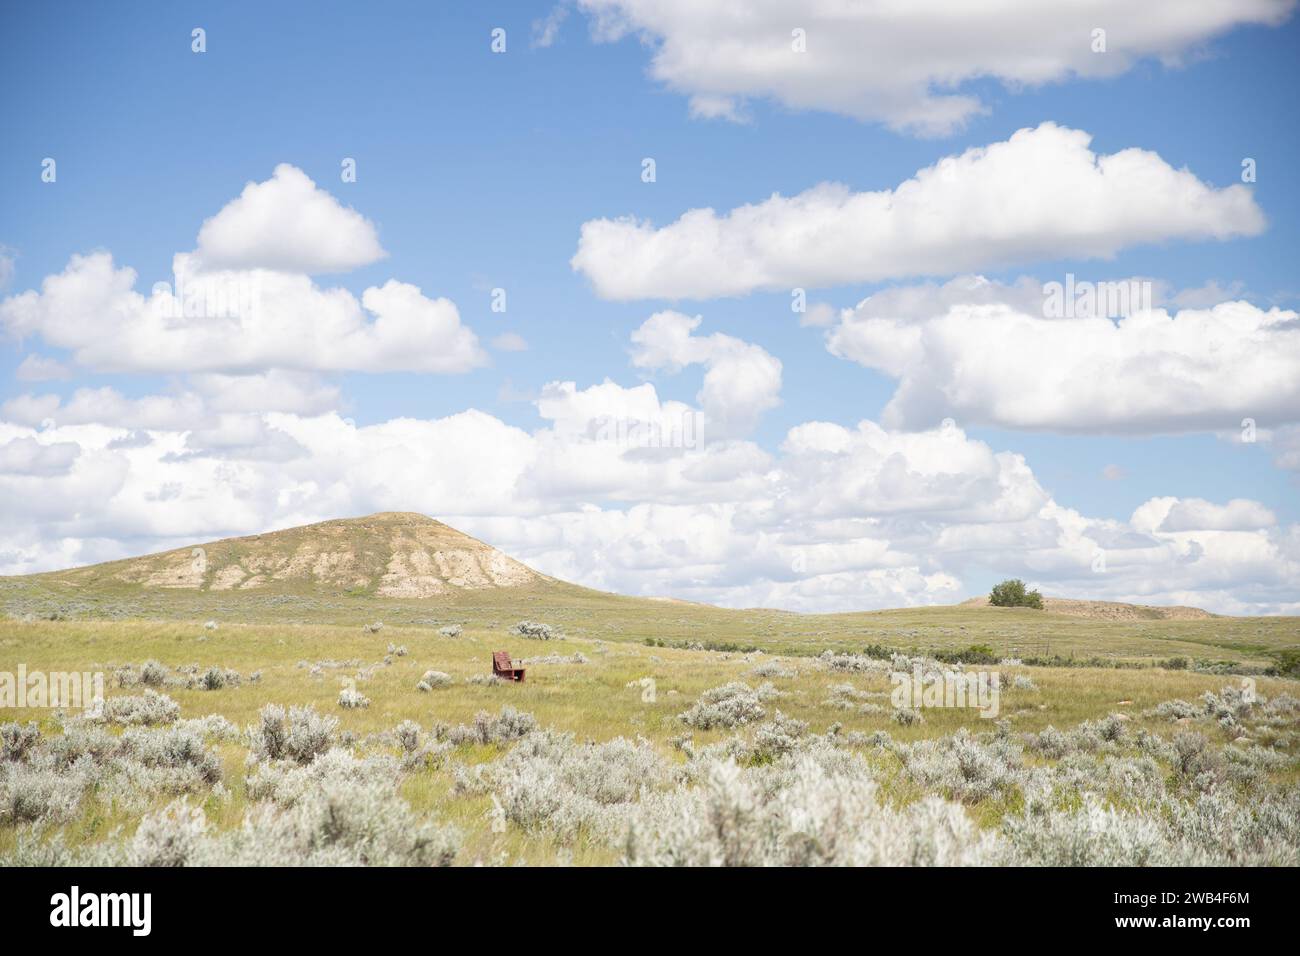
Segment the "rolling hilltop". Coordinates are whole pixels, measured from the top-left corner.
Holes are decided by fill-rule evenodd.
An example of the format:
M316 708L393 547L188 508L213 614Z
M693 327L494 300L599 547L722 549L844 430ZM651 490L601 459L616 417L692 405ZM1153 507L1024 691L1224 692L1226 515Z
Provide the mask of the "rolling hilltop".
M431 627L454 623L502 630L523 619L543 620L574 636L733 650L761 649L800 654L860 650L868 644L919 652L987 645L1006 657L1055 655L1133 659L1170 658L1268 661L1278 648L1300 645L1300 618L1222 618L1194 608L1168 608L1047 598L1045 610L987 607L984 597L953 606L830 614L801 614L769 609L736 610L662 598L622 596L593 590L543 575L485 543L433 519L413 513L381 513L219 541L76 569L0 579L0 614L11 620L90 620L217 621L224 624L357 624L380 620L391 626Z
M39 576L79 588L119 585L189 590L224 591L298 590L305 588L337 593L366 593L389 598L435 598L460 590L519 588L555 582L482 542L433 519L415 513L381 513L359 518L333 520L276 532L221 540L207 544Z
M1046 597L1043 601L1045 613L1077 617L1118 621L1149 620L1203 620L1217 617L1209 612L1199 608L1184 606L1160 606L1140 605L1118 602L1071 599ZM961 607L984 608L991 607L988 597L982 596L962 602Z

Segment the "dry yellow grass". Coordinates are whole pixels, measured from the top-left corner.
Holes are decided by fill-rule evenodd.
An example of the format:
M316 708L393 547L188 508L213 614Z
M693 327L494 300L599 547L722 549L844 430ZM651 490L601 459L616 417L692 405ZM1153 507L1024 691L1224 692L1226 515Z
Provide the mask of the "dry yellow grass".
M838 722L847 731L885 730L900 741L950 734L962 727L984 731L992 725L971 710L927 709L923 724L900 728L886 712L868 715L837 709L828 702L832 686L849 682L861 691L889 692L886 675L829 672L812 658L686 650L577 636L542 642L509 635L505 628L467 627L459 637L442 636L435 628L386 626L376 634L354 625L225 624L209 631L198 621L130 622L15 622L0 624L0 671L24 663L29 671L103 671L112 694L131 693L112 686L113 669L154 659L170 667L192 664L261 673L260 681L217 690L167 689L187 718L217 713L242 726L253 723L264 704L307 705L339 717L341 730L363 738L411 719L423 727L470 722L478 711L498 712L506 703L534 715L541 725L596 741L640 735L672 755L670 740L688 730L677 717L701 692L729 681L762 682L752 671L758 663L779 659L795 676L771 679L784 696L768 707L807 722L817 733ZM1178 670L1093 668L1000 668L1007 684L1012 673L1031 673L1036 690L1004 689L1000 715L1018 731L1064 728L1114 712L1129 714L1137 725L1168 733L1169 727L1145 721L1141 712L1169 698L1193 698L1239 679ZM467 860L608 862L612 852L580 842L569 849L513 831L495 835L486 824L487 798L455 796L447 772L429 771L408 778L401 791L418 811L458 825L467 835ZM524 684L478 685L466 679L490 671L489 652L504 648L517 657L584 654L588 663L530 664ZM242 771L246 751L238 743L220 744L231 799L208 799L205 809L219 826L234 826L243 815ZM93 804L64 831L70 844L104 839L119 827L129 832L136 819ZM342 710L336 704L341 687L361 670L371 674L355 686L372 701L368 709ZM415 686L426 669L445 671L455 679L452 686L422 694ZM36 722L57 733L57 720L50 710L12 710L4 719ZM501 751L486 745L457 754L465 763L491 759ZM1267 696L1296 687L1294 682L1260 677L1258 687ZM655 701L643 702L641 686L627 686L647 676L656 682ZM727 731L695 731L697 745L721 739ZM407 654L384 661L389 644L406 646ZM0 832L0 852L12 845L13 830ZM313 672L313 664L327 661L350 663ZM1210 731L1227 742L1226 733L1210 725Z

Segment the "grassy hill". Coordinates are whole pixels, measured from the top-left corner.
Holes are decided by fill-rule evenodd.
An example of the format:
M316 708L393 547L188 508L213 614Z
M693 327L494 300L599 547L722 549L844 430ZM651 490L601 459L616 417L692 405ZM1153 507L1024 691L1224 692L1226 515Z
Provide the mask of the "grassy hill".
M1155 606L1106 601L1084 600L1048 597L1043 599L1043 609L1049 613L1068 616L1121 621L1138 620L1204 620L1218 616L1199 608L1184 606ZM961 602L963 607L992 607L987 595Z
M556 583L484 543L431 518L418 514L389 512L357 518L333 520L275 532L220 540L156 554L36 576L49 584L98 594L132 588L211 592L326 593L402 598L432 598L459 591L547 586Z

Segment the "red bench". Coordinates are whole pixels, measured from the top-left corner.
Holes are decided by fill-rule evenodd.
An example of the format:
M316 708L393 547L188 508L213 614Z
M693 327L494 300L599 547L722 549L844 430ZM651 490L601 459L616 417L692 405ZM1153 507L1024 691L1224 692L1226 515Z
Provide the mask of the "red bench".
M519 661L513 661L507 651L500 651L492 653L493 675L498 678L521 682L525 681L525 668L518 666Z

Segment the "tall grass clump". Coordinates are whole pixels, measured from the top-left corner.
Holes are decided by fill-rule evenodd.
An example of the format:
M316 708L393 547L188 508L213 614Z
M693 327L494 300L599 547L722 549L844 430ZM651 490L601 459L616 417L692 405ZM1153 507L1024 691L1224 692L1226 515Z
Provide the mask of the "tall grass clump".
M496 717L484 711L477 712L471 725L462 724L453 728L441 727L435 729L439 739L445 739L458 746L469 744L500 744L520 739L537 728L537 723L533 715L506 705Z
M337 699L338 706L345 709L363 709L369 707L371 702L369 698L364 695L354 687L349 686L342 689Z
M457 830L420 819L389 787L335 781L308 794L287 807L272 803L258 803L249 808L238 828L220 832L212 826L202 808L178 801L144 817L132 838L120 845L102 844L74 852L58 848L44 857L48 864L162 867L197 866L446 866L454 863L461 840Z
M109 697L104 701L100 714L106 722L124 725L141 725L150 726L173 723L178 719L180 712L180 705L167 695L146 688L143 695Z
M290 760L302 764L309 763L331 747L338 724L338 718L319 714L309 706L295 706L287 709L280 705L270 704L261 709L258 723L251 728L248 735L250 755L254 760Z
M646 792L667 786L673 778L670 765L647 741L619 738L603 743L579 744L571 735L541 730L524 736L502 759L458 775L458 786L463 792L492 792L506 820L529 832L545 831L568 841L583 831L605 841L615 838L626 824L627 810Z
M732 682L705 691L689 709L678 715L678 719L689 726L702 730L718 728L732 728L765 717L765 711L760 700L759 692L743 682Z
M805 755L794 758L783 768L744 769L729 760L709 765L700 784L644 801L630 822L624 845L625 862L632 865L673 866L953 865L984 863L991 859L997 844L996 836L981 833L959 806L929 797L899 812L881 804L877 786L865 769L837 773Z

